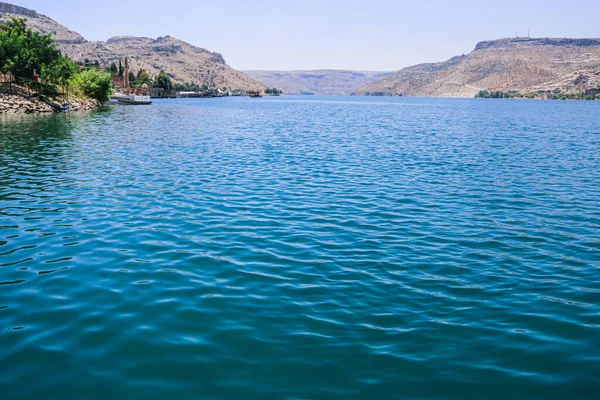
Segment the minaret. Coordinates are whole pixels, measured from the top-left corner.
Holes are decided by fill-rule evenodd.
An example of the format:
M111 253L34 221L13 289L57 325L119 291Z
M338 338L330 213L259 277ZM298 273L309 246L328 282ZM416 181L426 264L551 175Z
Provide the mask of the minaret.
M123 83L124 81L124 88L128 88L127 89L130 87L129 78L129 68L128 59L129 58L125 57L124 72Z

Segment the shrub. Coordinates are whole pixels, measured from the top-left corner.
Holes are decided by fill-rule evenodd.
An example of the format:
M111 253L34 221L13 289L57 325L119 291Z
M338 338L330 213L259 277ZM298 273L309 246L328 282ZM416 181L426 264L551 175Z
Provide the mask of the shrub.
M92 70L84 70L76 77L76 89L80 95L95 99L101 102L104 102L109 100L112 93L111 77L109 73Z

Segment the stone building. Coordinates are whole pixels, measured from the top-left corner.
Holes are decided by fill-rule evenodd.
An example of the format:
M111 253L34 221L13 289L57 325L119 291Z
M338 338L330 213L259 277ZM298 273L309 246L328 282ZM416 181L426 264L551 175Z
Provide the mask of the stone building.
M128 58L126 57L125 59L123 75L121 76L113 76L111 77L112 83L113 88L118 90L119 89L129 89L130 87L129 76L129 71L130 71L129 67Z

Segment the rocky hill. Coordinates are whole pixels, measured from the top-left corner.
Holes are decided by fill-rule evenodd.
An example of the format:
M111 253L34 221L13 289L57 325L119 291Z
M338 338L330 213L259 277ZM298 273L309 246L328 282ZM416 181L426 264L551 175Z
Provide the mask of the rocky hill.
M12 15L16 17L26 18L30 27L43 33L51 33L54 39L61 44L72 43L83 43L87 41L79 34L59 24L52 19L33 10L3 2L0 2L0 23L3 23L7 19L7 15Z
M367 84L383 78L391 74L391 72L356 71L340 70L320 70L298 71L278 71L254 70L252 71L243 71L248 75L256 79L270 87L275 87L283 90L285 94L304 94L327 95L349 95L356 89Z
M61 50L64 54L76 61L98 62L103 66L108 66L113 62L117 63L121 59L129 57L132 71L136 72L140 69L144 69L152 75L157 74L162 68L176 82L193 82L201 85L206 84L211 87L248 90L253 89L265 89L264 85L247 75L228 66L221 54L212 52L192 45L186 42L167 36L155 39L140 37L116 37L109 39L105 42L93 42L87 41L79 34L70 30L48 17L26 8L6 3L0 1L0 23L6 20L9 15L28 19L26 24L45 34L51 34L58 43Z
M169 36L161 37L154 39L142 37L127 37L112 37L105 42L90 42L78 44L66 44L60 46L63 53L73 59L79 61L99 61L101 65L109 65L113 62L118 63L119 59L129 58L132 70L144 69L152 75L156 74L162 69L174 80L178 82L193 82L219 88L223 87L246 90L251 89L264 90L264 85L247 75L228 66L221 54L206 50Z
M555 93L572 93L600 89L600 39L589 39L514 38L480 42L470 54L458 56L444 62L431 64L421 64L403 69L381 80L365 85L354 91L354 95L390 95L452 97L472 97L480 90L528 93L551 91Z

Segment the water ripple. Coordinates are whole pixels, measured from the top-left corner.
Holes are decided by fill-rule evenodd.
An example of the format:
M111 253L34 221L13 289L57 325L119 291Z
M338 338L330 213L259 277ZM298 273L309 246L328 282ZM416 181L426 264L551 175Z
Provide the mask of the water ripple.
M600 115L595 102L527 102L424 99L383 99L307 98L291 97L261 99L159 100L151 107L123 107L70 116L20 116L0 119L0 356L5 367L0 377L3 398L127 398L472 398L595 398L600 388L600 201Z

